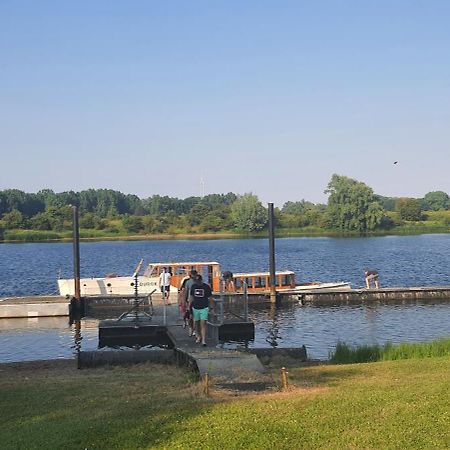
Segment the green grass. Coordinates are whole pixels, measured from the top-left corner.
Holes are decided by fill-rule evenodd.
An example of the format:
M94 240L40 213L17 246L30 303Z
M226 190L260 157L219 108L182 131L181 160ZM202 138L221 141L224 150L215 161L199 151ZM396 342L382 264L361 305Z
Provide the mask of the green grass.
M450 338L442 338L430 342L416 343L403 343L396 345L387 342L384 346L376 345L363 345L355 347L351 347L342 342L338 342L335 350L330 356L330 361L334 363L341 363L345 364L369 362L387 360L391 360L434 357L450 356Z
M48 367L0 366L0 408L2 415L0 426L1 450L16 449L179 449L359 449L441 449L450 447L449 408L450 376L450 357L441 357L351 365L324 365L289 369L290 391L238 396L213 390L211 399L204 397L199 386L181 369L168 366L145 365L123 368L77 370L66 363L51 363Z
M8 230L4 232L3 238L5 242L13 241L20 242L31 242L42 241L57 240L66 238L70 238L72 234L71 231L60 231L62 232L52 231L30 230L14 229L16 230Z

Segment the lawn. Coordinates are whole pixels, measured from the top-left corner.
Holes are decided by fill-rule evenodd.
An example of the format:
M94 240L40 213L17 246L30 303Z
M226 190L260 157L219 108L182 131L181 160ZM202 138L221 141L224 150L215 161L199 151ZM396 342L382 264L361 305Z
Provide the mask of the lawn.
M242 394L213 390L210 399L202 394L201 386L184 370L172 366L154 365L77 370L71 362L0 365L0 449L135 449L165 448L190 449L281 449L314 448L327 449L356 448L441 449L450 447L450 357L431 358L347 365L322 365L290 369L290 391L253 394ZM278 380L278 370L273 373Z

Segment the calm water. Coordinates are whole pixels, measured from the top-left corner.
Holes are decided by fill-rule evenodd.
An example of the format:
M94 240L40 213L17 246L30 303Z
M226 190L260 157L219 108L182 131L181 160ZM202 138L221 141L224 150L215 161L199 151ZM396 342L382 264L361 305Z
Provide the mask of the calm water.
M339 339L350 344L419 341L450 335L450 302L432 305L426 304L322 307L287 305L273 311L267 306L252 307L250 312L256 323L255 341L249 345L260 347L278 346L282 347L306 345L311 357L326 358ZM379 269L382 286L413 286L450 285L450 235L422 235L403 237L343 238L289 238L276 240L277 268L294 270L297 274L297 281L350 281L354 287L362 286L364 268ZM81 243L82 277L101 276L108 272L130 274L140 258L144 257L146 261L215 260L221 263L223 270L240 271L268 270L268 245L267 240L243 240L103 242ZM0 296L55 293L57 276L72 277L72 244L0 244ZM67 318L24 319L0 320L0 361L11 361L69 357L73 355L74 329L68 325ZM82 324L82 350L97 350L98 340L97 321L85 320Z

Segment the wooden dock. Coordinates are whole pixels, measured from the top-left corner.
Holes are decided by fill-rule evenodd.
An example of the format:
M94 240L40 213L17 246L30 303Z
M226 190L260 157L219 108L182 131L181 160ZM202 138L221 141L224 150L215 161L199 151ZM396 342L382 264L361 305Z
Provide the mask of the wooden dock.
M321 306L334 305L377 303L393 304L413 302L450 302L450 286L429 286L425 287L398 287L375 289L351 289L343 291L319 291L315 290L298 292L287 291L277 293L278 302L294 302L302 305L309 304ZM68 316L70 300L64 297L47 295L49 296L32 296L0 298L0 318ZM134 300L133 296L106 296L102 297L88 297L84 300L88 310L95 311L97 316L102 310L131 307ZM259 304L271 302L269 294L251 294L249 296L249 304ZM158 306L162 305L161 296L154 294L153 299L153 305Z
M352 289L344 291L336 291L306 292L299 294L295 294L291 300L296 300L301 304L311 304L320 306L354 304L369 304L373 303L394 304L404 303L427 302L433 303L438 302L450 302L450 286L431 286L429 287L411 287L407 288L401 287L384 288L376 289Z

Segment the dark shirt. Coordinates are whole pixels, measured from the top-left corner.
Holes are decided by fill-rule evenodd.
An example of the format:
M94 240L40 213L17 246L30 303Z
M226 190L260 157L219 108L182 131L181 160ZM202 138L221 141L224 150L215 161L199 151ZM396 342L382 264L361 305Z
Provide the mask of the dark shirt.
M210 286L205 283L194 283L190 290L190 295L192 299L192 307L196 309L203 309L208 307L208 299L212 296L212 292Z

